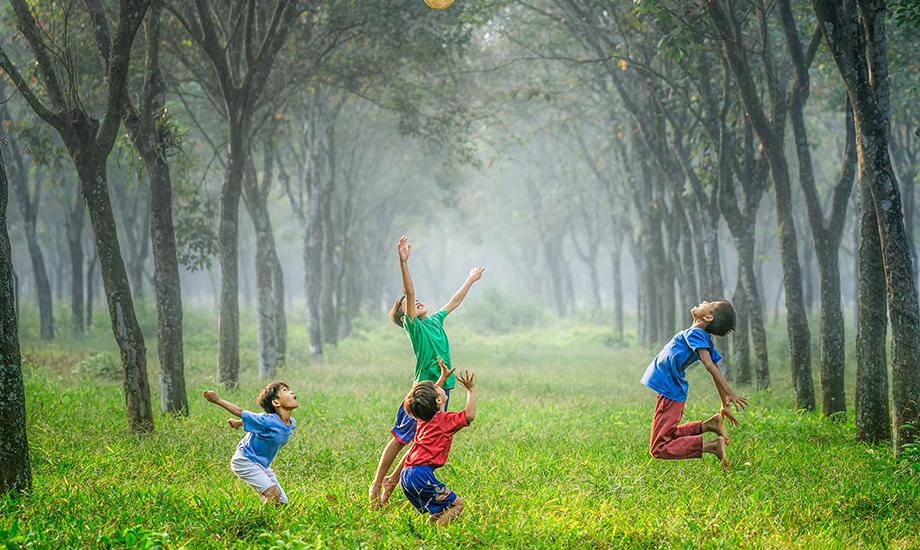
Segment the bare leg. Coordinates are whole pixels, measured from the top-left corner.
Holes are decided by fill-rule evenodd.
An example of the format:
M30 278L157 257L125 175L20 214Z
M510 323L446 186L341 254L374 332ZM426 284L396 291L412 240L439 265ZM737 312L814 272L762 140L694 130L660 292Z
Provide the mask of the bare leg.
M720 461L723 471L727 471L729 463L728 462L725 449L725 441L724 437L720 436L713 440L703 443L703 452L714 454Z
M387 445L382 453L374 479L369 488L368 498L371 508L375 509L380 507L385 501L381 502L381 487L384 481L386 474L396 458L405 445L403 442L393 437ZM395 484L388 489L387 498L395 486Z
M724 424L724 420L721 414L717 414L702 423L702 431L715 433L724 438L724 444L729 445L729 438L727 430Z
M464 508L464 501L458 496L451 505L446 508L440 513L432 517L440 526L445 527L459 516L462 512Z

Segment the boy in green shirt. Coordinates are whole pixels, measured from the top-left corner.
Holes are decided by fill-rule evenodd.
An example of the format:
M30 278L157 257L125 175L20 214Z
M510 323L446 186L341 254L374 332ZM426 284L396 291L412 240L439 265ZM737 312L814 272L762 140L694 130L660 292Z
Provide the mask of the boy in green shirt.
M467 279L447 304L431 316L427 315L427 309L423 303L415 299L414 289L407 263L411 247L404 236L399 241L398 249L402 279L405 295L397 300L390 312L390 316L395 324L405 329L409 336L416 358L414 383L426 380L437 381L441 373L438 358L442 358L448 370L450 367L449 342L443 328L443 322L448 313L457 308L465 297L473 283L481 278L483 269L479 267L472 269ZM402 403L397 411L395 424L391 430L392 438L383 451L374 479L369 487L369 501L373 509L384 505L398 483L400 467L390 477L385 477L399 453L414 437L417 421L406 413ZM451 374L443 384L443 388L449 400L450 390L455 386L455 377Z

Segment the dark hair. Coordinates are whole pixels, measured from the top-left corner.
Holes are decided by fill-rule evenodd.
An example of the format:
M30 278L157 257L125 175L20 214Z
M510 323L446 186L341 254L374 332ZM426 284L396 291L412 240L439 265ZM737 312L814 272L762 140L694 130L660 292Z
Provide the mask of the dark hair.
M439 410L437 400L438 396L437 387L435 383L431 381L422 381L415 384L404 401L403 406L407 413L414 418L425 422L430 421Z
M276 413L276 409L272 403L273 400L277 399L279 392L283 389L289 389L289 386L285 382L275 381L266 386L260 393L257 401L258 403L264 411L271 414Z
M736 322L735 311L730 301L726 300L721 300L712 312L713 320L703 329L708 333L717 336L724 336L734 330Z
M405 298L405 294L399 298L391 309L389 314L392 321L399 327L403 328L403 319L405 313L403 307L403 302Z

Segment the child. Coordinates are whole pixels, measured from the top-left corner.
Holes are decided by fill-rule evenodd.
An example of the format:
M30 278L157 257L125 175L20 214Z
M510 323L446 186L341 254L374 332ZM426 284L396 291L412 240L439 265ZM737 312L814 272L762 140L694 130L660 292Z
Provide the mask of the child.
M399 242L398 248L402 281L405 295L396 301L390 313L391 320L408 333L416 358L414 382L438 380L440 372L438 357L442 358L449 368L450 363L449 344L443 325L445 317L460 305L474 282L480 279L484 270L479 267L472 269L467 279L447 304L431 316L427 316L427 309L423 303L415 299L414 289L407 263L411 246L404 235ZM397 483L398 475L385 476L402 448L413 439L417 422L407 414L401 402L397 411L395 423L391 430L392 438L383 451L373 480L369 489L369 500L372 507L376 508L385 504ZM452 376L444 383L444 390L448 398L456 380Z
M659 393L652 426L650 449L653 457L664 459L679 459L700 458L704 452L714 454L720 461L724 472L728 466L725 449L730 439L722 419L728 419L731 425L737 425L738 421L731 413L730 404L734 404L736 410L745 408L748 399L736 395L731 389L715 364L721 359L721 355L714 349L711 335L724 336L735 327L735 313L731 303L726 300L717 302L703 302L691 310L693 321L692 327L677 333L649 365L640 382ZM722 406L720 412L704 422L697 421L679 425L687 396L688 383L684 377L686 369L697 360L701 361L712 377L719 395ZM705 431L719 435L716 439L704 443L701 436Z
M227 411L242 419L228 419L228 424L235 429L242 427L247 434L238 444L236 451L231 459L231 469L235 475L253 487L260 495L263 504L267 502L283 505L288 503L288 498L281 487L270 466L272 460L280 449L288 440L296 424L290 413L299 406L295 395L285 383L276 381L265 387L259 395L258 403L265 412L258 414L243 410L236 405L219 398L215 391L205 390L204 397L209 401L224 407Z
M450 413L446 412L447 396L444 390L431 381L422 381L415 384L404 402L405 410L419 422L412 448L407 452L399 480L400 487L407 498L419 512L430 514L428 521L444 526L459 516L465 506L463 500L435 477L433 471L446 463L453 435L462 428L468 427L475 417L475 400L473 374L467 371L466 375L457 374L456 379L468 392L467 404L463 411Z

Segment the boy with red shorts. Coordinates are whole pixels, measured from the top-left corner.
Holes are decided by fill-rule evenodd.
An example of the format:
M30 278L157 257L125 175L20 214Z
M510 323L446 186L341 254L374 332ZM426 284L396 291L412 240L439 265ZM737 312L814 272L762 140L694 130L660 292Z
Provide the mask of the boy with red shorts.
M712 453L719 459L724 472L728 466L725 448L729 441L724 418L732 425L739 424L729 408L732 403L737 410L746 408L747 399L736 395L729 386L716 365L722 356L714 349L711 335L724 336L735 328L735 312L730 302L726 300L717 302L703 302L691 310L694 320L691 327L676 334L650 364L640 382L659 393L654 415L651 436L650 450L653 457L663 459L680 459L701 458L703 453ZM679 425L687 396L688 384L685 378L685 370L699 359L712 377L719 395L722 406L720 412L703 422L697 421ZM705 431L717 434L716 439L704 443L702 435Z

